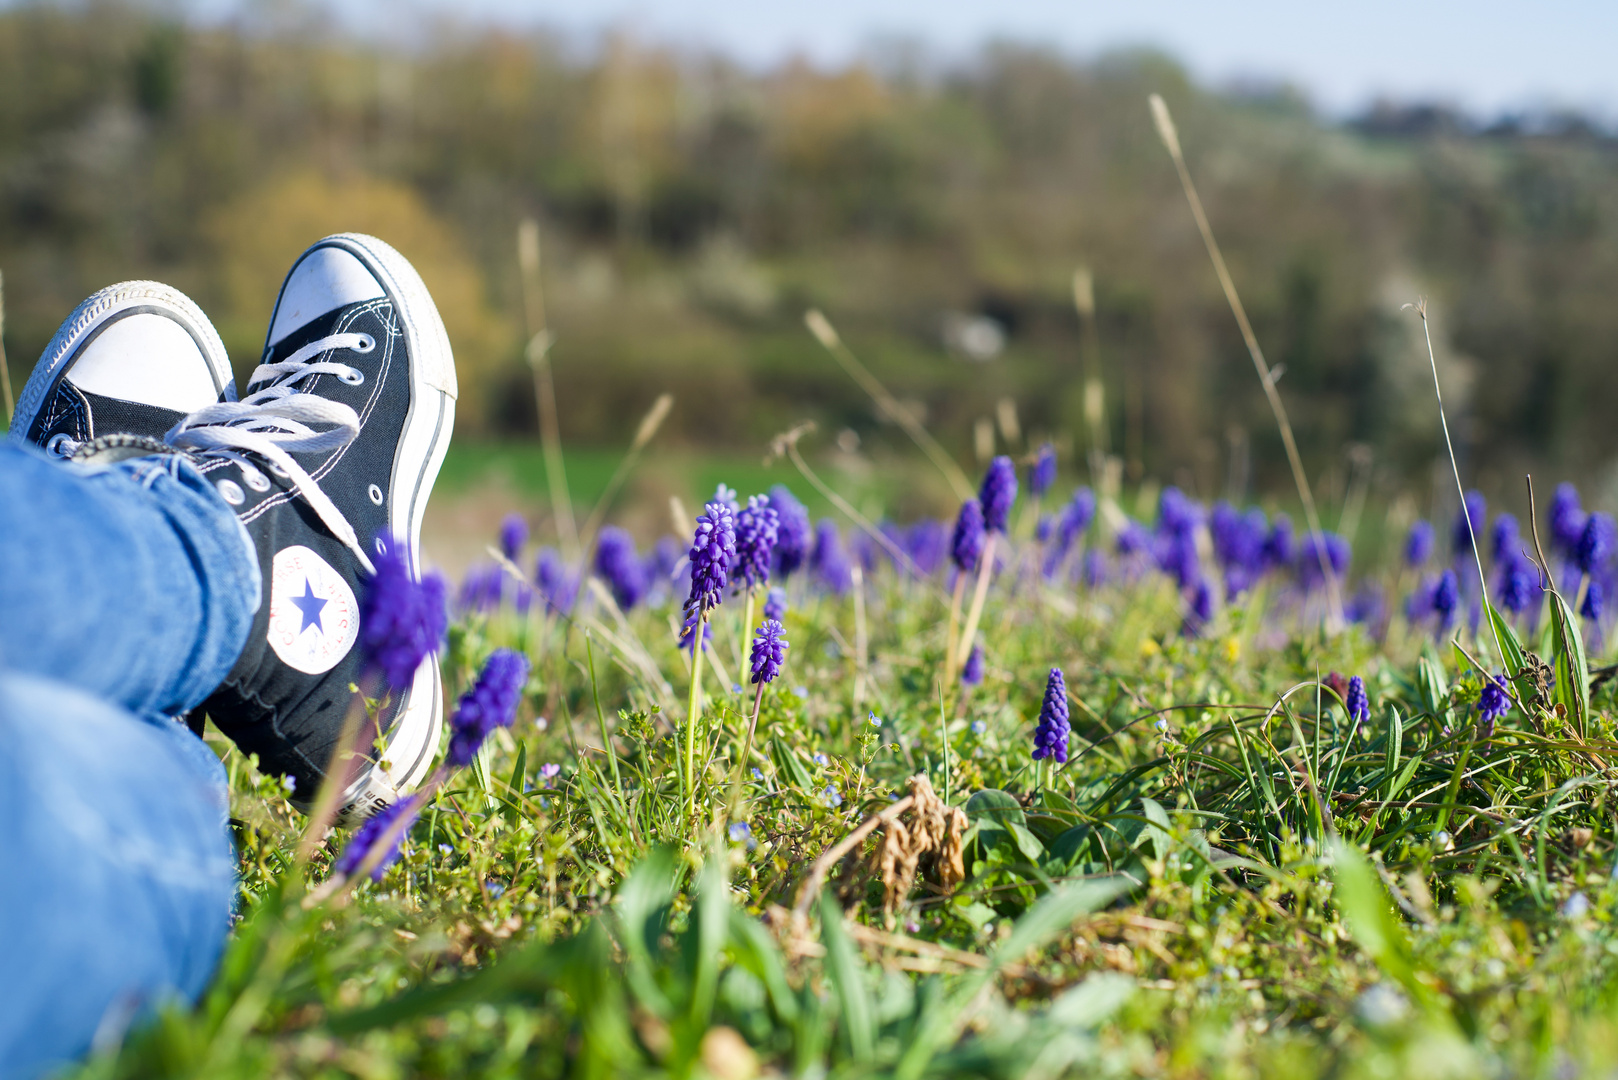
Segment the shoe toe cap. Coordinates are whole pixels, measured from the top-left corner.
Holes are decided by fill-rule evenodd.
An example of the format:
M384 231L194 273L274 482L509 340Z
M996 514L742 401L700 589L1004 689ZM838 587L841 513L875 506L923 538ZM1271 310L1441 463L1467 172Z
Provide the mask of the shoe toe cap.
M384 286L355 255L339 247L320 245L308 251L289 274L277 304L267 344L271 347L314 320L342 307L386 296Z
M134 312L109 323L82 350L64 377L81 390L115 399L187 413L216 402L220 396L212 364L188 327L160 312Z

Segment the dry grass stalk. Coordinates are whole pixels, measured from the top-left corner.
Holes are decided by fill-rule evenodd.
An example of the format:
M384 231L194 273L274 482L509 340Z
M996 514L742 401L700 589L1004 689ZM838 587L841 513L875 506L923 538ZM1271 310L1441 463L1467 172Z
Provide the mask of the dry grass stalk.
M1211 228L1183 157L1175 125L1162 97L1154 93L1148 98L1155 126L1174 164L1197 226L1214 267L1215 272L1248 350L1279 428L1292 472L1305 512L1310 532L1327 586L1331 623L1334 628L1342 624L1341 589L1324 544L1323 529L1287 414L1276 387L1275 374L1267 364Z
M548 353L555 339L547 324L540 268L540 235L537 220L525 219L518 228L518 258L523 291L525 321L530 336L525 354L533 374L549 493L563 554L570 563L577 562L581 554L580 536L576 525L563 462L553 378Z

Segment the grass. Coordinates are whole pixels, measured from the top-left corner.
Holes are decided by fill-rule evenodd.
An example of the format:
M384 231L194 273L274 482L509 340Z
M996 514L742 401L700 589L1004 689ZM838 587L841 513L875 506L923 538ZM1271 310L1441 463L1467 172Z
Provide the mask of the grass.
M1018 571L1024 537L988 595L980 635L989 659L981 687L941 689L949 595L943 580L917 581L880 566L864 582L869 655L857 655L854 601L792 581L786 671L767 691L734 816L727 813L753 695L729 690L739 668L740 600L719 608L701 718L697 821L686 817L679 778L687 667L672 645L673 608L519 617L508 608L460 617L442 661L456 693L495 646L522 648L535 662L518 724L434 798L382 880L313 907L299 901L329 871L340 836L300 871L294 858L301 822L275 784L224 743L240 857L242 915L212 989L195 1009L172 1008L136 1027L81 1068L82 1077L716 1076L1602 1076L1618 1058L1618 936L1613 933L1612 682L1586 692L1583 656L1548 617L1544 637L1503 635L1566 673L1545 696L1518 681L1519 705L1484 739L1475 723L1477 638L1436 642L1396 619L1380 641L1356 626L1330 637L1298 611L1294 586L1274 576L1194 638L1181 636L1181 597L1157 574L1091 591ZM885 912L880 831L828 870L824 895L798 893L816 858L920 777L966 815L961 884L945 888L942 855L923 856L916 884ZM1028 751L1049 666L1066 670L1074 725L1071 760L1039 784ZM1321 675L1362 674L1371 692L1372 723L1357 731Z

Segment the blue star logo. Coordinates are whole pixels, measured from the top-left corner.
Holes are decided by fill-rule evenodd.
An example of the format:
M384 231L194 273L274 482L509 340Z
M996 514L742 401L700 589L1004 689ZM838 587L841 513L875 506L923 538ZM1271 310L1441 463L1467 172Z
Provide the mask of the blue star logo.
M308 578L306 576L304 596L294 597L290 600L302 613L302 624L299 631L300 634L312 626L324 633L321 618L322 611L329 601L315 596Z

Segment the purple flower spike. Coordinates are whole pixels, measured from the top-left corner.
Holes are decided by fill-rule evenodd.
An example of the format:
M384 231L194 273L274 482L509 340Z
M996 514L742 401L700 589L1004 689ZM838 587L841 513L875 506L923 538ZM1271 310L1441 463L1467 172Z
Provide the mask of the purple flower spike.
M528 525L521 515L513 513L506 516L500 528L500 545L502 551L508 559L515 561L526 544L529 536Z
M489 734L497 727L509 727L514 719L529 669L527 656L508 649L496 649L489 657L472 688L464 694L450 720L451 734L447 759L451 766L463 767L471 763Z
M1356 675L1351 677L1348 684L1345 705L1352 721L1357 727L1362 727L1369 722L1369 703L1362 676Z
M1057 460L1054 448L1048 443L1042 446L1030 473L1029 484L1030 492L1036 497L1042 497L1055 483L1057 472Z
M1432 555L1434 544L1434 530L1429 522L1417 519L1411 526L1406 538L1405 553L1405 560L1408 567L1417 568L1424 566Z
M1085 553L1081 567L1081 577L1086 587L1093 590L1101 587L1106 583L1108 575L1108 568L1105 555L1097 548L1092 547Z
M963 573L970 573L976 570L985 545L984 514L982 504L976 499L968 499L962 504L955 523L951 541L951 557L958 570Z
M1536 598L1539 588L1539 574L1537 566L1519 551L1508 549L1501 556L1499 591L1500 606L1505 610L1518 615L1526 611Z
M1198 579L1192 587L1189 608L1182 624L1182 635L1188 637L1199 636L1213 617L1213 591L1206 579Z
M1306 591L1311 591L1324 583L1325 577L1320 556L1321 546L1317 546L1316 536L1305 536L1300 548L1298 566L1300 581ZM1351 552L1347 541L1337 533L1323 532L1319 538L1333 577L1341 580L1348 568Z
M750 497L746 507L738 514L736 522L736 567L742 580L736 584L747 588L767 584L773 552L778 542L779 514L772 506L769 496L756 495Z
M906 531L903 546L918 571L925 576L934 575L949 555L952 537L950 527L943 521L929 518L916 522Z
M571 613L576 600L580 582L578 576L569 569L555 550L547 547L541 550L536 560L535 583L540 595L551 609L563 614Z
M1610 515L1597 512L1589 515L1573 552L1574 559L1581 573L1588 575L1596 573L1610 558L1618 541L1618 525Z
M446 584L440 575L430 572L417 581L414 577L405 543L389 540L382 543L375 559L376 573L369 584L362 602L359 641L368 665L378 670L388 685L401 691L411 686L418 666L442 643L447 627Z
M626 612L636 607L645 595L649 586L645 565L639 557L634 540L626 530L613 526L606 526L601 530L597 544L595 570L606 583L619 607Z
M1566 555L1571 556L1585 527L1585 516L1577 490L1571 483L1564 482L1558 486L1553 497L1549 513L1551 523L1552 545Z
M787 595L785 589L771 589L764 599L764 617L779 622L787 617Z
M1001 455L991 461L981 486L979 496L985 529L991 533L1006 533L1010 510L1016 498L1018 485L1015 467L1009 457Z
M1296 546L1292 524L1289 518L1283 514L1278 514L1271 525L1270 530L1263 547L1263 562L1267 568L1278 568L1291 565L1296 556Z
M785 486L777 484L771 488L769 494L772 506L778 513L777 540L774 550L774 567L783 582L802 566L811 549L812 533L808 511Z
M755 632L750 658L752 675L751 684L771 683L779 674L789 643L783 636L784 628L780 622L773 619L767 619Z
M1496 518L1491 530L1491 560L1497 564L1502 563L1507 557L1508 552L1514 552L1519 545L1520 531L1518 520L1511 513L1501 513Z
M735 518L729 506L722 501L716 500L707 504L704 515L699 516L689 556L691 579L691 592L686 604L686 610L711 610L721 604L723 591L728 583L728 571L736 556Z
M811 559L811 569L822 586L839 596L846 594L852 587L852 566L836 525L831 520L822 520L816 526L815 543Z
M984 661L982 644L977 644L973 649L963 667L961 674L961 682L968 686L976 686L982 683Z
M1459 582L1453 569L1446 569L1440 577L1431 594L1431 609L1439 616L1440 632L1446 632L1453 624L1454 614L1459 602Z
M1034 738L1035 746L1032 757L1037 760L1052 758L1059 764L1065 764L1067 760L1067 747L1070 730L1068 702L1064 676L1060 668L1052 667L1050 671Z
M379 811L360 825L336 862L335 870L346 877L357 871L373 848L408 809L413 823L420 810L413 799L406 798ZM409 832L411 825L407 823L398 833L389 847L369 873L373 881L380 881L386 869L399 859L402 841Z
M1454 554L1459 556L1472 550L1473 536L1483 537L1486 514L1486 504L1484 498L1480 492L1473 490L1466 493L1463 510L1458 512L1454 525L1452 540Z
M1588 585L1585 598L1580 609L1580 616L1594 622L1600 622L1604 609L1604 590L1601 582L1593 580Z
M1486 739L1492 736L1496 721L1505 715L1511 704L1504 677L1492 676L1486 680L1478 701L1479 721L1479 736Z

